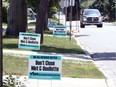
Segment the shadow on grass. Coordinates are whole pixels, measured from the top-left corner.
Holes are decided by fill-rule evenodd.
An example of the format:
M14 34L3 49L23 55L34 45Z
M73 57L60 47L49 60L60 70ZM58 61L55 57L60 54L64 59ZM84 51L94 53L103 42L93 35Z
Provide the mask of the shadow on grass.
M64 48L61 48L49 46L41 46L41 50L40 48L39 52L48 52L61 53L68 53L81 54L85 54L84 51L80 50L82 49L72 48L68 49ZM37 50L36 52L38 52Z
M8 36L4 36L3 39L3 48L8 49L17 49L18 47L18 37Z
M41 46L39 51L35 51L35 52L74 53L74 54L86 54L84 53L85 52L78 48L68 48L68 49L67 48L58 48L58 47L52 47L52 46ZM19 50L19 48L18 48L18 44L3 44L3 47L4 49L15 49L15 50ZM24 50L25 50L25 49ZM33 51L34 51L34 50Z
M75 37L84 37L89 36L91 35L75 35Z
M3 44L3 48L8 49L18 49L18 44Z

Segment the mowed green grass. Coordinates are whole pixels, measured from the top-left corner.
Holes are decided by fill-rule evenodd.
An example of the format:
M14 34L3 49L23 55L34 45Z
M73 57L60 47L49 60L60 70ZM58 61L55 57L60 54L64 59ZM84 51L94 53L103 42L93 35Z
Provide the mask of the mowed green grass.
M104 78L104 76L93 63L92 61L87 61L73 60L63 60L63 64L62 69L63 67L63 74L62 72L63 76L67 77L78 78Z
M97 69L93 63L94 62L88 61L72 60L64 60L63 58L62 63L62 77L66 77L79 78L98 78L103 79L105 78L103 74ZM4 74L19 75L28 75L28 56L24 55L11 54L5 53L3 59L3 72Z
M103 74L97 69L93 63L93 62L74 60L62 60L62 77L66 77L79 78L105 78ZM58 37L48 36L44 36L44 42L45 43L41 44L41 50L37 51L40 52L48 52L65 53L69 53L84 54L83 50L77 45L78 41L77 43L72 37L71 41L69 41L69 37ZM3 72L4 74L21 75L27 75L28 71L28 56L24 55L12 54L5 53L3 59ZM19 49L18 46L18 38L3 38L3 49L18 50L25 50L23 49ZM52 34L49 32L47 32L47 34Z
M73 53L80 54L84 54L84 51L79 47L81 46L78 46L76 41L72 38L72 39L70 42L68 37L58 37L48 36L44 36L44 40L42 41L45 43L41 44L40 50L37 52L48 52L63 53ZM9 49L13 50L11 49L18 50L25 50L23 49L19 49L18 46L18 38L3 38L3 48L5 49Z

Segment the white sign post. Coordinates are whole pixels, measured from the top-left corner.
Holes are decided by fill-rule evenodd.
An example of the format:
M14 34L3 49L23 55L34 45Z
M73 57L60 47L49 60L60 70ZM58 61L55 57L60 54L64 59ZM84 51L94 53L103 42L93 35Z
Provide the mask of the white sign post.
M71 35L72 23L72 9L73 11L72 6L75 6L75 0L69 0L70 5L69 3L70 7L70 35L69 39L71 42Z
M69 0L64 0L64 7L69 7Z
M75 0L69 0L69 5L71 6L75 6Z
M35 54L37 55L30 55L29 58L29 62L28 75L29 79L38 79L53 80L60 80L61 78L61 71L62 61L61 56L51 55L39 55Z

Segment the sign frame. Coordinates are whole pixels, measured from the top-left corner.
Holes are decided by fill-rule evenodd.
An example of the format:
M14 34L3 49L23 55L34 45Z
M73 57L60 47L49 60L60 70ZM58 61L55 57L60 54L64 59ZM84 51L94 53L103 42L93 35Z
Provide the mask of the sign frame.
M29 57L28 73L29 80L30 79L36 79L51 80L61 80L61 76L62 66L62 57L59 55L55 56L57 55L48 55L40 54L42 55L37 54L33 55L35 54L31 54Z
M18 48L20 48L32 50L40 50L40 44L41 34L28 33L20 32L19 35L19 41Z
M58 22L56 21L54 21L49 19L48 22L48 27L50 28L54 28L52 27L57 26Z
M65 26L54 26L53 32L53 36L67 36L67 27Z

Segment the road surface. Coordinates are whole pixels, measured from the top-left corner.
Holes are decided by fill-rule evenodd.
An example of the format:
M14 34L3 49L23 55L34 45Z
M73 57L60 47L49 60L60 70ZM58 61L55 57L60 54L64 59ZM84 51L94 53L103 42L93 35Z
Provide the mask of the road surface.
M80 42L82 47L86 48L85 49L90 55L94 61L95 63L104 74L106 76L108 83L109 87L116 87L116 25L115 25L111 23L104 23L103 26L103 28L98 28L95 26L87 26L84 28L79 28L80 32L78 33L76 37Z

